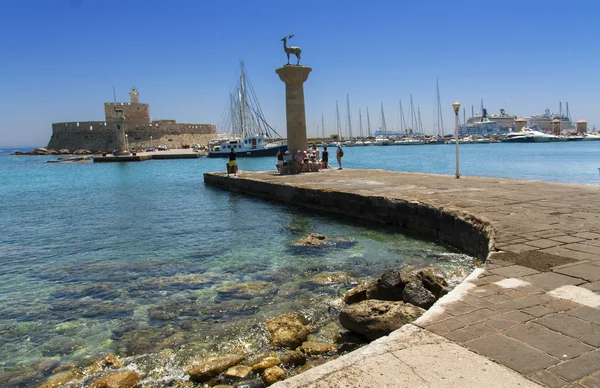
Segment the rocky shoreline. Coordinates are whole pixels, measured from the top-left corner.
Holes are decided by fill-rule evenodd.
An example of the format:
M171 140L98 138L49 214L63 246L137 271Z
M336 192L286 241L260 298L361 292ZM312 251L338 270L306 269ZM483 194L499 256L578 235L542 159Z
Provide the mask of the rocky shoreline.
M114 387L123 388L139 386L150 387L166 386L183 388L192 386L251 388L265 387L336 358L389 333L416 319L452 288L446 280L457 275L445 273L439 268L428 267L414 270L402 269L389 269L378 279L360 284L346 292L342 304L335 310L339 312L339 322L344 330L334 329L330 336L315 335L321 328L310 324L308 319L299 312L289 311L267 320L258 330L264 330L268 343L268 350L259 354L248 353L231 347L223 346L223 352L214 352L182 359L176 350L166 349L157 354L138 356L150 358L152 362L136 362L136 357L120 359L110 354L92 362L87 366L79 366L72 364L55 365L47 371L50 376L40 387L47 388L65 386ZM312 249L321 245L335 243L337 239L330 239L322 235L308 235L290 245ZM174 363L174 359L180 364L179 373L168 377L164 375L166 363ZM339 238L342 243L349 242Z
M54 150L56 149L49 149L42 147L36 148L32 151L24 152L20 151L16 151L15 153L10 155L19 156L38 156L61 155L87 155L100 154L103 152L97 151L92 151L85 149L80 149L73 151L66 149Z

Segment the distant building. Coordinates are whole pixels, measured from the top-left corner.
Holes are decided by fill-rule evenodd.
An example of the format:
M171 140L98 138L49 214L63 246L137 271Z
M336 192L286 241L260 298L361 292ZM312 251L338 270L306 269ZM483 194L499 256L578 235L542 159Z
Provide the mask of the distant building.
M115 114L115 109L122 109L124 118L123 123L129 144L129 148L134 150L147 147L151 145L167 144L171 147L193 144L207 144L208 140L216 135L216 124L198 124L178 123L174 120L150 120L149 104L139 103L139 94L135 87L130 90L130 102L110 102L104 103L105 121L64 122L52 124L52 135L47 148L52 149L67 149L71 150L84 149L95 151L112 151L116 146L115 129L112 118Z

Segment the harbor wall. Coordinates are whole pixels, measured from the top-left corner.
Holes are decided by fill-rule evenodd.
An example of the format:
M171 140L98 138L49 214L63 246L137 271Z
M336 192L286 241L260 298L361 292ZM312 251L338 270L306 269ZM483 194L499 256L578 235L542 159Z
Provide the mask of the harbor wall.
M488 222L457 210L451 210L420 202L387 198L383 196L371 196L327 189L315 189L240 178L232 179L221 173L204 173L204 182L211 186L304 207L322 212L327 212L392 226L400 232L407 232L448 244L466 253L483 261L487 258L493 244L494 229Z

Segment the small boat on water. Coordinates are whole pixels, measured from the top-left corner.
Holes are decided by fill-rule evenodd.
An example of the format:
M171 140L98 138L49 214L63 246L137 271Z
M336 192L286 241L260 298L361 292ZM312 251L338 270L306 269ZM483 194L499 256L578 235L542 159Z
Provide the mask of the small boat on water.
M91 160L91 156L76 156L72 157L63 157L59 158L56 160L49 160L45 162L49 163L86 163Z
M228 109L221 124L221 128L228 128L233 133L229 140L223 142L209 150L208 157L227 157L233 148L238 157L250 157L275 156L278 151L285 152L288 144L283 140L277 141L273 140L280 137L265 119L252 86L248 78L244 63L240 62L241 73L239 83L230 94L230 101Z

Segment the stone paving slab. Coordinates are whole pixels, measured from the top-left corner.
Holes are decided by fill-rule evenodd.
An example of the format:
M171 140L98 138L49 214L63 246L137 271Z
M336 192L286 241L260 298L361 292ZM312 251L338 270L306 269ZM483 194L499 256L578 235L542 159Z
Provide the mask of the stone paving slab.
M459 218L475 220L491 227L490 254L483 269L479 270L439 301L419 320L359 350L275 385L283 387L402 386L529 386L535 382L548 387L595 387L600 380L600 231L600 185L579 185L478 177L453 177L429 174L391 172L380 170L344 170L281 177L271 172L243 173L235 179L242 179L250 186L276 185L276 199L293 203L294 190L310 191L313 198L326 197L332 193L359 195L378 203L388 201L413 204L417 208L436 209ZM507 367L515 373L506 377L523 376L522 380L487 379L489 374L475 367L469 372L469 364L478 365L495 360L487 366ZM331 203L331 211L381 222L345 208L343 203ZM447 353L440 353L432 342L458 353L449 368L445 366ZM495 258L494 251L505 251L516 256L517 264ZM232 187L220 174L211 174L214 184L225 188ZM408 223L407 228L423 228L420 224ZM412 360L419 357L428 368ZM312 203L295 203L312 208ZM434 377L435 369L442 372Z
M393 333L349 354L273 385L274 388L293 388L297 387L330 388L362 387L366 388L385 387L393 388L404 387L529 387L538 387L539 385L523 377L516 372L476 354L444 338L410 324Z

